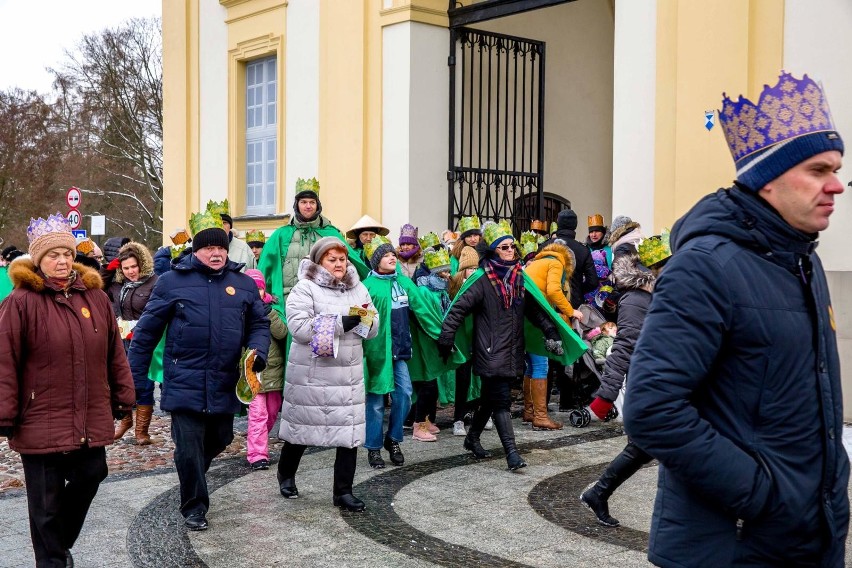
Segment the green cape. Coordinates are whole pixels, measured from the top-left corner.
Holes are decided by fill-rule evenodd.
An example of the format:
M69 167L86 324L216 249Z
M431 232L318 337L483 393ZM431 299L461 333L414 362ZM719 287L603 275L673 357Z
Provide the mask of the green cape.
M545 350L545 338L541 330L525 318L524 323L524 331L526 352L550 358L558 361L564 365L572 364L581 357L588 347L554 309L550 305L536 284L526 273L522 271L527 299L534 299L558 330L564 351L563 355L558 356ZM455 342L457 347L462 347L465 353L469 353L471 348L473 329L472 314L465 319L465 323L456 331ZM470 288L473 283L480 278L485 276L484 270L480 267L464 282L453 303Z
M267 240L263 248L258 264L258 269L263 273L267 287L267 291L281 300L272 306L280 314L282 318L286 318L285 309L285 298L283 292L283 274L282 270L289 246L296 231L301 229L291 223L278 228ZM308 229L318 234L320 238L330 236L339 238L347 247L349 254L349 259L355 267L362 280L369 274L370 270L362 261L358 252L350 247L339 230L331 224L321 227ZM288 335L287 344L289 348L290 336Z
M436 340L440 333L443 317L434 304L414 282L404 275L397 275L396 279L408 295L410 315L410 330L412 338L412 357L407 364L412 381L430 380L462 364L465 359L461 352L454 353L453 357L445 364L437 351ZM391 291L393 280L370 275L363 282L369 292L378 313L380 329L376 337L363 342L365 365L364 379L366 391L375 394L385 394L394 390L391 332Z

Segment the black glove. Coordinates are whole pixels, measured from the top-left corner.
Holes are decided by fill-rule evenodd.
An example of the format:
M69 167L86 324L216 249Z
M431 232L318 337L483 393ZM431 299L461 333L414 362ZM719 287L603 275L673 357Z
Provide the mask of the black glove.
M560 340L547 339L545 342L545 349L549 352L553 353L556 355L560 356L564 354L564 350L562 345L562 341Z
M357 326L361 321L360 316L352 316L346 315L348 316L342 316L342 324L344 332L348 332Z
M129 412L132 412L130 410L119 408L115 409L114 409L112 413L115 420L121 420L127 416Z
M451 344L442 343L438 343L437 348L440 356L445 364L448 363L450 357L455 347Z
M252 371L256 373L262 372L266 368L267 364L265 360L261 356L256 356L252 364Z
M0 437L4 437L10 439L12 438L14 431L14 427L12 426L0 426Z

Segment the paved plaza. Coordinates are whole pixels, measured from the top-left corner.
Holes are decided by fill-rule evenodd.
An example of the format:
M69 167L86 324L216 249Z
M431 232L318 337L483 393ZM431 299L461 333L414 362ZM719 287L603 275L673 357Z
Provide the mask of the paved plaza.
M380 567L414 568L436 566L541 567L588 566L622 568L647 566L646 549L658 468L652 463L628 481L611 499L611 510L623 525L615 529L600 527L576 498L627 442L619 424L551 432L536 432L514 420L519 445L530 466L515 473L506 470L496 431L485 431L482 442L496 457L477 463L461 447L461 437L452 437L451 428L443 428L437 443L402 442L406 465L372 471L366 464L366 451L360 451L354 493L368 504L364 514L342 513L331 505L333 451L312 448L304 457L297 478L300 498L286 501L278 493L274 464L269 471L251 472L242 457L231 453L216 461L208 476L211 490L210 529L196 534L184 530L178 508L177 476L170 465L139 471L114 473L103 483L73 552L78 567L230 567L241 566ZM0 492L0 567L33 566L24 491L15 488ZM273 460L281 446L274 444Z

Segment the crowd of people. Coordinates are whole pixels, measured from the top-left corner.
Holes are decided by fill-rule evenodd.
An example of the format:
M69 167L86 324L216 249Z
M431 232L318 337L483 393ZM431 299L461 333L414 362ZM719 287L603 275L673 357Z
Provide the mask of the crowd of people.
M284 441L276 470L280 495L298 499L297 477L300 460L308 446L335 447L332 505L356 513L366 504L352 493L360 446L368 467L404 466L405 428L411 427L411 443L438 442L437 408L455 405L452 433L476 461L492 457L480 441L485 430L495 428L510 472L529 466L516 445L511 409L515 390L524 405L520 421L536 430L562 430L547 407L554 392L575 428L624 416L628 444L579 497L602 526L619 526L608 507L609 496L628 478L656 457L660 464L660 481L651 532L649 558L660 566L752 564L842 565L848 521L848 460L841 444L842 412L835 326L825 276L813 248L843 187L836 175L844 149L822 98L812 104L810 130L785 137L774 130L758 148L744 148L735 120L743 110L726 99L722 120L738 171L735 185L704 198L669 231L650 237L634 219L618 215L608 227L602 214L588 215L586 242L578 241L578 215L568 206L550 226L538 219L518 239L510 221L461 217L456 228L424 234L407 222L393 244L390 229L366 214L344 234L323 213L318 180L298 180L291 221L268 235L254 229L237 238L227 201L210 203L170 236L173 243L154 252L126 238L108 238L102 250L90 239L75 239L62 215L32 220L26 253L8 246L0 257L0 356L11 363L0 370L0 433L23 458L34 553L39 566L67 566L91 502L107 472L104 447L133 429L136 444L149 445L156 384L160 383L160 410L169 413L182 512L188 530L208 529L209 493L205 476L214 458L234 439L234 417L248 408L247 463L253 471L270 468L269 434ZM784 75L775 90L823 94L815 82Z

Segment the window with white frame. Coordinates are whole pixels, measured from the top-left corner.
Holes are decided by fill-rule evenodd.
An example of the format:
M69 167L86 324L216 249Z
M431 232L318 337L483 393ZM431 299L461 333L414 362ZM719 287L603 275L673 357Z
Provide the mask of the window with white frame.
M275 214L276 208L277 107L277 57L271 57L249 62L246 67L246 214L253 215Z

